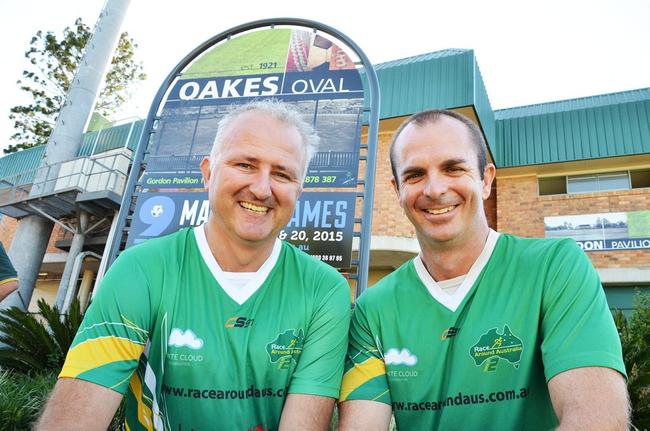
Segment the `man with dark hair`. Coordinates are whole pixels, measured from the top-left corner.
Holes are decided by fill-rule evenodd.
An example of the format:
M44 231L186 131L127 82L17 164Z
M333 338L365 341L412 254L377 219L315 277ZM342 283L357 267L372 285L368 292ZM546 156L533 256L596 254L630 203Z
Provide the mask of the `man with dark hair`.
M488 429L551 429L622 430L627 428L628 404L620 342L597 273L582 250L572 240L528 239L495 232L488 227L482 203L489 197L496 167L486 162L485 142L473 122L451 111L434 110L412 116L398 130L391 146L392 184L405 214L414 226L421 253L368 290L358 300L351 325L348 358L340 395L341 430L387 429L393 411L398 428L410 430L423 429L459 430Z
M17 273L10 260L2 244L0 242L0 302L10 294L18 289L19 284L18 282Z
M201 168L212 211L206 224L151 240L123 252L107 273L71 347L58 382L39 425L39 429L106 429L125 393L126 428L132 430L295 430L328 430L334 402L338 395L347 341L350 301L348 283L335 269L278 240L278 234L291 218L317 137L296 111L281 102L255 102L239 107L221 120L211 155L202 161Z

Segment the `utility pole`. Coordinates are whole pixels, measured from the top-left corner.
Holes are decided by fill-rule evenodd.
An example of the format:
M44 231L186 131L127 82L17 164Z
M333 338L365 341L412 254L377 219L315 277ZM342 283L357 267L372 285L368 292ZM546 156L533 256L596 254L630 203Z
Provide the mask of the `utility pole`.
M45 153L36 176L30 197L47 192L48 184L54 184L60 162L69 160L77 156L80 147L85 126L94 106L96 97L120 34L120 29L131 0L107 0L100 14L93 33L86 46L84 56L79 65L63 106L47 143ZM39 215L29 215L20 221L11 245L9 256L18 273L20 288L2 302L1 309L16 306L24 309L28 308L53 227L53 221ZM69 274L75 258L71 247L63 274ZM79 253L83 246L83 238L79 239L74 244L81 245L74 248Z

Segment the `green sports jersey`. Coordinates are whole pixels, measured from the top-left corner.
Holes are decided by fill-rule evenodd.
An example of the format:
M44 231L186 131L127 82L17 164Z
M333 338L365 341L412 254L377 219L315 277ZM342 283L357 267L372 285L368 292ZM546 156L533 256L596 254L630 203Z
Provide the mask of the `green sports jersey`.
M586 256L572 240L525 239L501 234L491 256L462 301L453 312L434 299L418 274L413 260L406 263L359 297L352 321L347 362L339 400L373 400L391 404L398 428L407 430L514 429L554 429L557 421L548 393L547 382L560 372L579 367L599 366L612 368L624 374L620 341L597 274Z
M68 354L60 377L71 377L92 382L125 394L127 430L171 429L176 430L276 430L287 393L310 394L334 398L338 396L346 347L350 310L350 298L347 282L335 269L310 257L289 244L282 243L276 262L259 288L241 305L228 296L217 282L198 245L193 229L184 229L174 234L145 242L122 253L103 280L102 286L87 313Z

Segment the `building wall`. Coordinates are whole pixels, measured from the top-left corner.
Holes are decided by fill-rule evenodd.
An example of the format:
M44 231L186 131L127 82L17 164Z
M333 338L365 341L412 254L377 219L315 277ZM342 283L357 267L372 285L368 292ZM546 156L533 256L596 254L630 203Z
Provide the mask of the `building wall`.
M15 232L19 224L19 220L6 216L2 216L0 223L0 240L7 250L9 250L15 234ZM55 224L51 234L46 253L59 253L63 251L55 247L55 243L65 234L65 230L58 225Z
M390 166L389 151L391 141L394 130L392 128L387 131L380 133L378 140L378 147L375 180L375 192L373 210L373 218L372 235L380 235L415 238L415 231L405 215L399 204L396 194L392 187L391 182L392 174Z
M31 300L29 304L29 312L38 312L38 300L43 299L48 303L52 305L56 303L56 297L60 282L60 280L39 280L33 292Z
M510 233L527 237L544 237L544 217L553 216L636 211L650 209L650 189L643 188L631 190L565 195L538 196L537 175L497 179L497 198L499 204L497 210L497 226L500 232ZM587 253L596 268L628 268L650 266L650 250L622 250L620 251L600 251Z

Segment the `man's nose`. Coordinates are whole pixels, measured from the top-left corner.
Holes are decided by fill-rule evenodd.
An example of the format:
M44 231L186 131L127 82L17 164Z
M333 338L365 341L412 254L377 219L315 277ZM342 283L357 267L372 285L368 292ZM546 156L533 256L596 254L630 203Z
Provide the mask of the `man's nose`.
M260 170L253 178L249 188L251 192L255 197L257 199L261 201L267 199L272 196L271 183L271 177L270 172L265 172L264 170Z
M434 173L428 173L424 190L424 194L433 199L436 199L443 195L447 192L449 187L448 180L445 176L440 174Z

